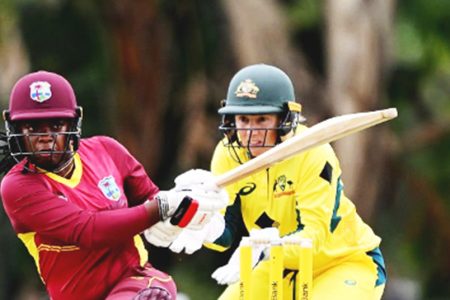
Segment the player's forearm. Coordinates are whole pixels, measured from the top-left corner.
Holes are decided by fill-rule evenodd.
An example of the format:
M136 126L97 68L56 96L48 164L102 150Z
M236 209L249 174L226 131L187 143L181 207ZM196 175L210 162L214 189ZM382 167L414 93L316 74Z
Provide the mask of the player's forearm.
M73 239L81 246L92 248L106 247L123 243L152 225L156 222L150 214L145 204L131 208L114 210L103 211L92 214L85 222L85 229L78 231L78 236L74 236ZM158 213L156 212L156 218L158 218Z
M204 246L209 249L216 251L222 252L225 251L230 248L235 238L229 228L225 227L224 231L220 237L216 239L213 243L205 243Z
M146 201L144 204L144 206L147 212L148 216L147 218L148 218L150 224L147 228L155 224L161 220L160 218L160 214L158 202L154 199L152 200Z

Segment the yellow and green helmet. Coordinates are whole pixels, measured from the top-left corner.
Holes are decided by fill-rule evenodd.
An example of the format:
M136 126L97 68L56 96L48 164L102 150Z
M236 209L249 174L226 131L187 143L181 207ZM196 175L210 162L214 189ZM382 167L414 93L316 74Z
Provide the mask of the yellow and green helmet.
M227 96L225 100L225 105L217 111L222 115L227 114L261 114L284 113L286 106L289 102L295 102L295 95L293 85L287 74L278 68L270 65L262 64L254 64L246 67L237 72L231 80L228 89Z

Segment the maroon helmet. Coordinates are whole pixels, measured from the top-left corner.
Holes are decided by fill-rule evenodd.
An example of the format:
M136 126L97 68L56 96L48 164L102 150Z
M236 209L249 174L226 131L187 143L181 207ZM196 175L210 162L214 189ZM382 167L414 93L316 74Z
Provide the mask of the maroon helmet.
M69 82L64 78L58 74L44 71L40 71L23 76L14 86L10 96L9 111L11 121L40 119L57 118L76 118L77 114L76 110L77 106L75 94Z
M26 157L33 159L34 151L25 151L22 140L34 135L42 135L42 133L36 133L24 134L18 131L17 123L21 121L30 121L44 119L65 119L72 120L72 126L68 132L54 133L52 135L66 135L66 148L62 151L51 150L49 154L58 153L66 154L61 162L50 171L55 171L66 164L68 156L70 159L77 150L81 133L81 127L82 111L81 107L77 106L76 97L71 85L65 78L58 74L52 72L42 71L38 71L25 75L17 81L12 90L10 97L9 109L3 112L5 123L7 140L11 154L17 162Z

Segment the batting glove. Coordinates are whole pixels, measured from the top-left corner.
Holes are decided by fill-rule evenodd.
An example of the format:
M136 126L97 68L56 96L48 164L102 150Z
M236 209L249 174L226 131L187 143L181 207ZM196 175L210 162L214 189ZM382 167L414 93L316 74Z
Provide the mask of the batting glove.
M198 207L193 214L189 215L193 218L188 222L179 222L178 220L183 218L185 209L182 208L187 208L191 205L181 203L180 207L174 215L172 223L182 227L188 227L189 229L198 230L202 229L209 221L214 213L224 209L228 203L228 195L225 189L218 187L215 182L215 178L211 172L199 169L192 169L178 176L175 180L175 186L172 191L178 193L187 195L193 199L198 203ZM193 213L194 209L191 210Z
M168 247L178 236L181 232L182 228L171 224L169 219L165 221L161 221L155 224L143 232L145 239L151 244L158 247Z
M193 189L197 189L202 190L206 193L221 193L221 188L216 185L215 180L215 176L210 172L205 170L199 169L192 169L183 173L176 177L174 181L175 183L175 190L180 191L188 191Z
M180 253L184 251L187 254L191 254L200 249L205 242L214 242L217 238L221 236L224 230L225 226L225 222L224 218L221 214L216 212L212 216L210 222L203 227L203 229L197 230L190 229L186 228L179 234L169 247L171 251L176 253Z

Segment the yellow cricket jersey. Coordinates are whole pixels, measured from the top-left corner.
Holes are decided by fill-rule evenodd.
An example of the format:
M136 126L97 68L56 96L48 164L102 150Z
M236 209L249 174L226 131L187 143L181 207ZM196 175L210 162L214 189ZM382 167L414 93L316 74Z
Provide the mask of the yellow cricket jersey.
M231 245L230 240L241 237L235 235L233 229L238 224L232 224L241 221L248 231L272 226L278 228L282 236L293 234L312 239L314 247L313 251L314 271L315 275L355 255L372 250L379 246L381 240L368 225L364 223L357 213L354 205L345 195L343 191L344 187L341 177L341 171L338 160L331 146L327 144L296 155L227 187L231 200L225 216L227 223L226 231L224 235L228 234L228 240L220 237L210 248L217 250L224 250ZM211 165L212 172L216 175L221 174L240 165L233 157L239 156L242 162L248 161L246 148L238 148L237 152L220 142L215 149ZM284 246L285 268L294 270L298 268L298 248L294 246ZM307 127L299 126L296 134L300 134Z

